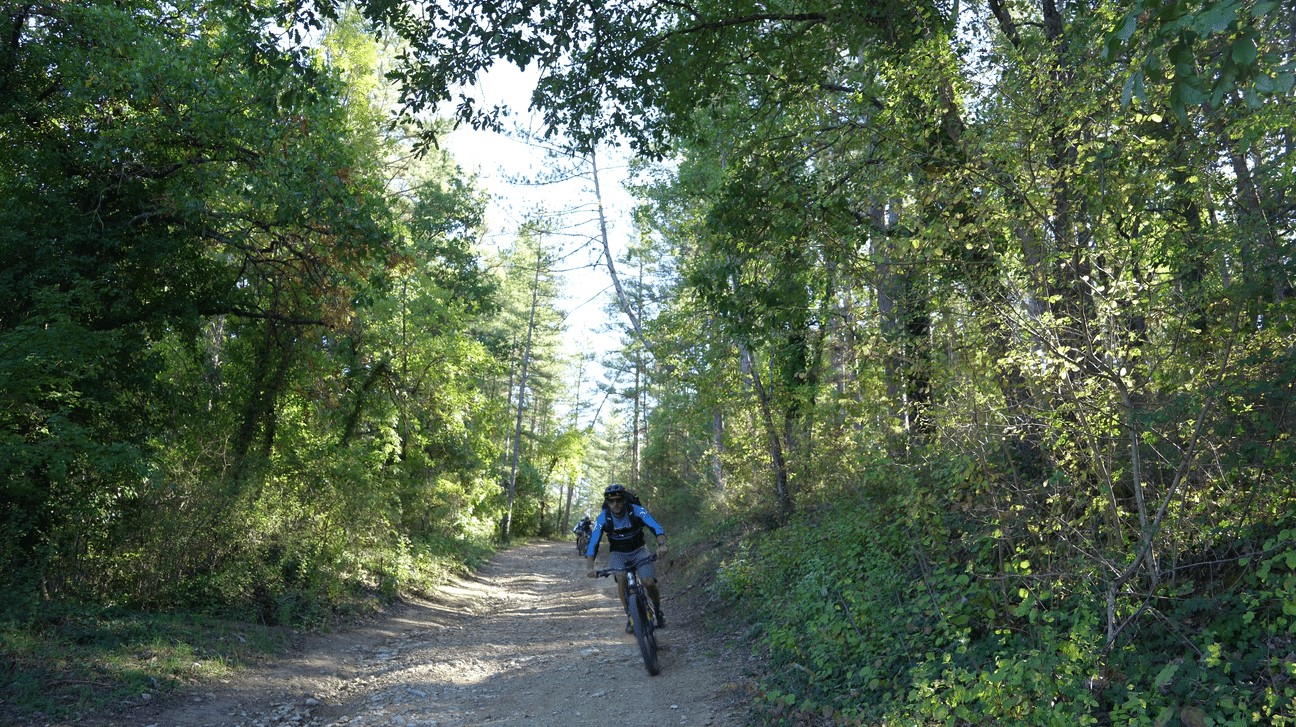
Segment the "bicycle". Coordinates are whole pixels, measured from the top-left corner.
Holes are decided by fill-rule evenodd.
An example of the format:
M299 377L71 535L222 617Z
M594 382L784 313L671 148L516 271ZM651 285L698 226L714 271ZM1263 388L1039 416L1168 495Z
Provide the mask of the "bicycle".
M658 675L660 670L657 654L657 645L654 632L655 614L651 600L637 574L638 567L656 560L656 555L652 555L629 564L624 568L609 568L596 571L598 577L606 577L620 571L626 574L626 606L645 666L650 675Z
M586 531L577 531L576 546L578 555L584 556L588 546L590 538L590 533Z

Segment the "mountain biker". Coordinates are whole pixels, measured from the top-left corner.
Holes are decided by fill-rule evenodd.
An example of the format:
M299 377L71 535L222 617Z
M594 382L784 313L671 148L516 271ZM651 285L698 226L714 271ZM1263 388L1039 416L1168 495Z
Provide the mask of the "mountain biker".
M586 553L588 569L587 577L596 578L595 558L601 537L606 532L610 551L610 567L616 569L625 568L628 564L647 559L649 555L642 529L646 527L655 532L657 543L657 555L663 555L667 550L667 540L664 530L641 505L629 502L629 492L621 484L611 484L604 490L604 506L597 518ZM653 563L649 561L640 565L637 572L652 602L656 616L655 628L663 628L665 624ZM628 611L625 578L624 572L617 572L615 576L622 607ZM628 618L626 633L633 633L632 624Z
M573 533L578 535L582 533L588 534L592 532L593 522L589 514L586 512L580 522L576 524L572 531Z

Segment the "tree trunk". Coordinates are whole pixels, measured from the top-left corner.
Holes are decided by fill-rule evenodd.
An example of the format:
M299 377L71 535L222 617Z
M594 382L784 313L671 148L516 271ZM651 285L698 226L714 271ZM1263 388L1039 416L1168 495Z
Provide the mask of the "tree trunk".
M793 503L789 486L789 478L782 445L782 437L776 425L768 392L763 384L751 353L745 345L739 344L742 368L748 375L756 395L766 429L776 500L780 515L785 519L793 513Z
M931 384L930 295L916 266L907 261L895 258L890 239L899 216L893 207L888 209L877 207L870 214L875 231L878 276L877 289L879 314L882 322L882 333L888 344L885 366L886 383L894 414L908 435L903 442L891 441L891 456L902 457L916 444L926 438L932 426L928 411L931 401Z
M722 410L717 407L712 410L712 426L711 431L712 445L710 457L712 484L717 491L723 492L726 486L723 460L724 446L724 418Z
M533 297L529 316L527 333L521 368L514 439L511 458L506 510L502 524L502 538L507 542L510 536L511 518L516 497L516 486L527 380L529 369L531 344L535 324L536 310L538 305L539 287L541 271L541 257L538 244L535 275L533 283Z
M233 462L232 479L237 481L247 473L248 461L258 429L261 428L261 453L268 457L274 441L278 398L287 380L287 374L290 367L292 342L281 342L277 325L273 322L266 322L264 343L257 354L252 387L245 405L241 422L232 444Z
M566 494L561 523L561 529L560 534L565 534L571 531L571 507L574 497L574 482L569 480L566 487Z
M589 158L596 199L601 242L603 249L603 255L620 307L630 322L636 338L645 350L652 351L645 336L637 311L633 309L617 273L608 235L608 228L601 190L596 155L591 151Z

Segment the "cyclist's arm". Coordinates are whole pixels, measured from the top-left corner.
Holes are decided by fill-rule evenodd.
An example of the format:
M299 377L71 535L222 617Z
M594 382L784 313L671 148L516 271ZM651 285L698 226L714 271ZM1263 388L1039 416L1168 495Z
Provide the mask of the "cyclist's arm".
M591 568L593 568L594 559L597 551L596 549L600 539L605 522L605 516L601 512L595 521L586 550L586 557L588 560Z
M591 578L597 577L595 562L595 558L599 541L600 541L605 520L603 513L601 513L594 524L586 550L587 570L587 576Z
M646 509L638 505L634 505L633 508L637 516L654 532L657 537L657 544L661 546L665 545L667 538L663 527L655 521Z

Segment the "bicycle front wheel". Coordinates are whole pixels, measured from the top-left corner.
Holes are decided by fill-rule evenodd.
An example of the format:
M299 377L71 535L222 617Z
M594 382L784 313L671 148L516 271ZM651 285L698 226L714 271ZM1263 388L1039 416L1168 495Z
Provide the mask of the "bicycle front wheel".
M650 675L657 675L660 671L657 653L657 647L653 626L644 596L640 593L630 592L627 603L632 620L634 633L646 668Z

